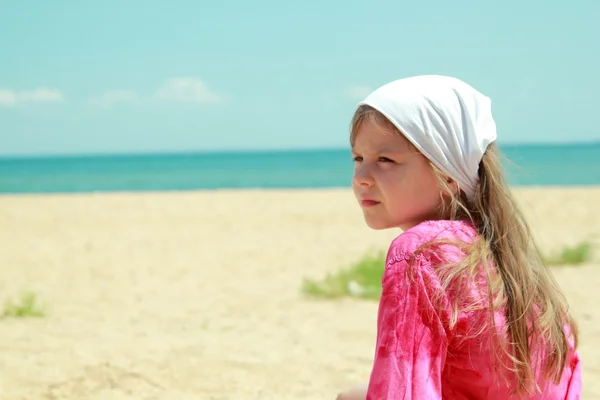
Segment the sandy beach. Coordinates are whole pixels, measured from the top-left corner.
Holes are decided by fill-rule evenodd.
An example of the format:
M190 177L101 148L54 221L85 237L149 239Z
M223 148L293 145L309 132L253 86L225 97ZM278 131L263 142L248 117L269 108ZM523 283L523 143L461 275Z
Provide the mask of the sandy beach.
M347 299L332 301L309 299L300 292L303 278L321 278L357 260L371 249L384 249L400 231L373 231L366 227L350 190L230 191L167 193L128 193L0 196L0 305L27 290L36 294L46 314L43 318L0 318L0 400L79 399L334 399L340 390L368 379L375 337L376 302ZM600 187L586 188L520 188L516 190L542 250L548 253L588 239L594 246L593 260L579 266L558 266L553 269L579 323L581 334L580 348L584 367L584 399L600 399Z

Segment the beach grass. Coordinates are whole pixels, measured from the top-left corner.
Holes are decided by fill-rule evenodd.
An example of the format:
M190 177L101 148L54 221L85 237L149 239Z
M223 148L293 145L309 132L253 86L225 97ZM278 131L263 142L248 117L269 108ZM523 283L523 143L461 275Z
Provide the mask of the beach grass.
M26 291L22 293L17 301L9 299L5 301L1 317L6 318L24 318L33 317L38 318L46 315L39 303L37 295L33 292Z
M381 280L383 275L385 263L385 252L381 251L372 251L353 264L339 270L335 273L329 274L323 279L319 281L316 280L304 279L302 287L302 291L306 294L314 297L332 299L344 297L351 297L372 300L378 300L381 294Z
M585 241L572 246L566 246L556 253L544 256L543 259L546 264L550 266L560 266L579 265L590 261L592 257L592 246L590 242Z
M327 276L320 280L304 279L302 286L302 292L307 295L318 298L333 299L348 297L371 300L378 300L381 294L381 281L385 264L385 251L371 251L356 262ZM590 261L592 254L592 245L588 242L583 242L573 246L566 246L556 254L542 256L545 263L550 266L557 266L578 265Z

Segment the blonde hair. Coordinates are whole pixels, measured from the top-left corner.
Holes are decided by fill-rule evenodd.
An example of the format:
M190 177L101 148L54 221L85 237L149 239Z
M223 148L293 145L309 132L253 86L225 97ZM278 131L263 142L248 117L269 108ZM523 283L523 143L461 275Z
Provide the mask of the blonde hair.
M475 226L479 235L471 244L452 242L465 251L466 257L459 264L448 264L440 269L440 278L444 290L452 289L458 296L452 305L450 324L456 324L459 313L476 309L487 309L489 313L489 325L482 324L478 333L489 327L493 330L489 338L497 340L491 351L502 348L502 354L496 354L494 365L504 364L502 360L509 360L512 366L502 365L512 372L516 383L513 393L520 396L537 388L533 363L534 355L544 355L543 376L557 384L560 380L567 362L569 343L563 325L568 324L577 346L578 334L575 322L568 312L568 305L551 273L544 264L533 239L530 229L513 196L503 174L498 147L493 142L484 154L479 166L479 181L474 202L469 202L460 188L456 193L452 191L444 173L430 163L441 189L442 202L439 215L452 220L468 220ZM384 116L370 106L360 106L352 119L350 140L353 145L358 129L367 120L376 124L385 125L396 133L401 134ZM487 287L486 304L464 302L469 295L460 289L468 282L476 280L481 266L485 267L491 264L494 268L484 268ZM506 317L506 331L498 335L494 314L501 307ZM449 244L447 240L437 244Z

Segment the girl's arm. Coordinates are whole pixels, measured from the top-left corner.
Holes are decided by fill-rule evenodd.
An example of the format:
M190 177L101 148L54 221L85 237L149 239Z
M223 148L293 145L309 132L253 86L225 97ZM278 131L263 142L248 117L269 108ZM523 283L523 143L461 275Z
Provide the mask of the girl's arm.
M427 260L417 259L409 265L405 259L397 259L389 263L386 267L378 313L377 339L374 363L368 388L366 400L375 400L400 398L405 400L430 399L442 399L441 376L446 357L447 345L446 331L429 298L438 279L431 270Z

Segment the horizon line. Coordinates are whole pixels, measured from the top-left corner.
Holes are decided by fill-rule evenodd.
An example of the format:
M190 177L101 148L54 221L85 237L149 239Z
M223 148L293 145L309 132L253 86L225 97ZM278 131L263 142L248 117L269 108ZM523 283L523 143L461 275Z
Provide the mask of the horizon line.
M0 154L0 160L17 159L72 158L94 158L128 156L159 156L229 154L254 154L277 153L295 153L319 151L335 151L350 150L349 146L338 146L305 146L266 148L223 148L182 150L168 150L164 151L156 150L129 150L98 152L28 153ZM593 140L569 141L531 142L498 142L499 147L570 147L586 145L600 145L600 138Z

